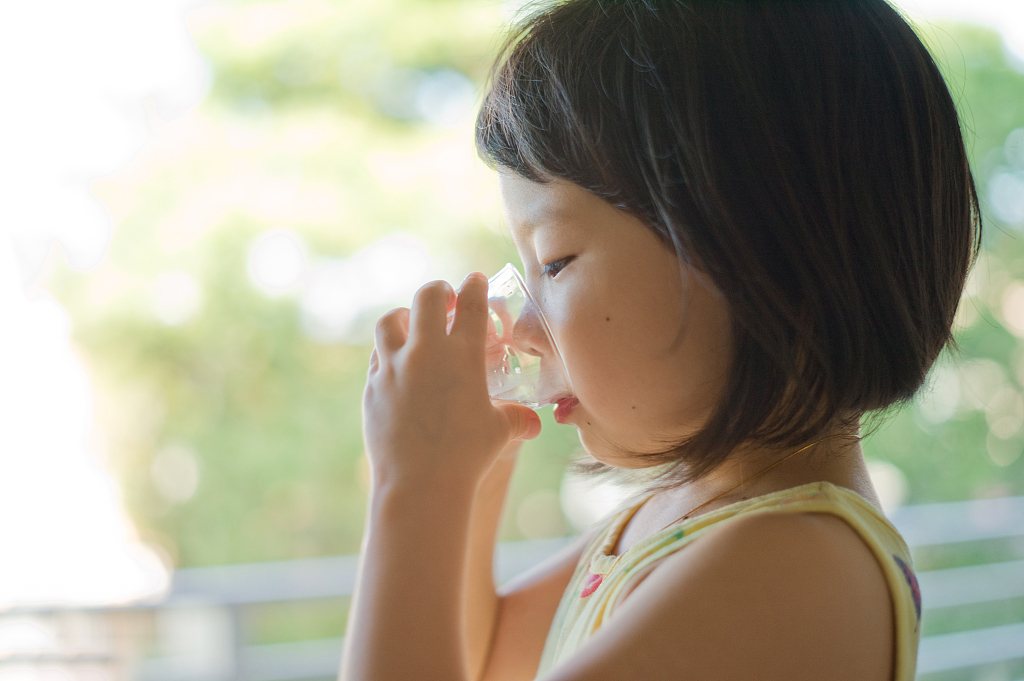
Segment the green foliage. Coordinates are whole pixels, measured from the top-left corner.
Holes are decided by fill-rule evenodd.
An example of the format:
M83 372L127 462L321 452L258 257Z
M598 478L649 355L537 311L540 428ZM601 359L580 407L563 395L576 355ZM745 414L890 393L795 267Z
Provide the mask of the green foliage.
M895 415L865 446L867 455L896 464L907 476L913 503L1024 493L1024 431L992 427L1003 417L1019 421L1024 415L1020 394L1024 383L1024 340L1010 332L1006 317L1005 296L1013 282L1024 280L1024 236L1021 225L1002 224L992 211L989 181L1009 164L1003 146L1012 130L1024 127L1024 75L1008 66L998 36L984 29L942 24L922 31L945 76L959 108L982 205L984 228L984 249L958 313L958 351L952 351L938 361L933 377L944 372L946 379L927 385L916 403ZM950 376L954 378L957 406L947 419L929 418L927 403L948 398Z
M356 552L361 538L367 474L360 433L360 398L370 346L365 335L355 342L319 343L306 336L294 293L271 298L251 286L246 260L254 239L271 228L284 227L303 237L312 258L346 258L391 233L409 233L424 242L443 274L454 279L473 269L494 272L516 253L502 234L494 179L475 157L469 119L450 129L430 123L410 108L410 83L445 69L467 75L479 91L487 74L501 17L499 4L465 0L300 0L296 1L220 3L192 13L190 27L215 76L212 91L199 110L164 127L158 139L126 170L95 184L95 191L109 206L117 227L108 260L92 273L58 272L50 286L73 315L77 337L100 393L98 409L110 460L141 533L183 567ZM941 419L923 402L900 411L867 444L868 456L895 464L909 478L909 501L958 499L993 493L1024 493L1024 460L1006 448L1024 448L1023 430L993 439L993 409L976 405L963 389L955 408ZM990 175L1006 164L1001 147L1012 129L1024 126L1024 76L1006 66L997 38L988 31L950 27L928 33L958 96L983 197ZM987 399L1014 400L1024 385L1023 343L1004 326L1001 298L1011 282L1024 279L1024 250L1020 228L987 219L986 257L961 314L962 366L983 358L999 377ZM558 492L565 460L579 448L572 429L557 426L546 413L542 437L524 447L502 538L523 538L516 510L537 491ZM153 315L154 283L169 272L194 281L202 303L188 319L169 324ZM172 447L196 460L199 483L193 494L169 495L155 483L154 462ZM943 359L943 371L962 378L963 371ZM272 617L264 639L276 639Z

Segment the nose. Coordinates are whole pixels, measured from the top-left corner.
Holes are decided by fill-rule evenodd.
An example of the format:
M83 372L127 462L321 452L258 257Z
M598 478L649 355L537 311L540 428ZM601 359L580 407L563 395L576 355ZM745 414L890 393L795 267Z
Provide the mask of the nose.
M539 311L532 301L528 301L513 328L513 337L514 345L522 352L539 357L546 357L552 355L551 341L547 333L544 322Z

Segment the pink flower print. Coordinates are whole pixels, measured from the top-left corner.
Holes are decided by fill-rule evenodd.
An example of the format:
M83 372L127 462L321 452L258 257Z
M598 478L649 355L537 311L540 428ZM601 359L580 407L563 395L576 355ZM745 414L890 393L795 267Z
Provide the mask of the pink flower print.
M584 583L584 587L580 594L580 598L585 598L594 593L603 581L603 575L597 574L589 574Z

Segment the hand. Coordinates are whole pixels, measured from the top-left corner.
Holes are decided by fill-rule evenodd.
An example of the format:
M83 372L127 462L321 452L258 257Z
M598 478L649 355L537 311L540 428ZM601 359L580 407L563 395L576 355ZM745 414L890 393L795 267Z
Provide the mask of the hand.
M364 438L372 466L374 484L455 484L476 485L510 441L535 438L540 432L539 416L523 405L492 403L487 393L485 370L485 337L488 329L487 282L483 275L469 275L457 296L446 282L430 282L417 292L411 310L403 308L391 311L378 322L363 403ZM447 334L447 312L454 308L456 316Z

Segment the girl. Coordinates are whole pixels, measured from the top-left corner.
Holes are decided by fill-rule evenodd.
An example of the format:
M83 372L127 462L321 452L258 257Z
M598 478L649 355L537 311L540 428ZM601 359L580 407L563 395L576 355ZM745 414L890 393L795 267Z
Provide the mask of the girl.
M907 547L881 513L861 455L858 432L863 416L911 399L951 335L951 325L980 234L977 200L955 109L938 69L910 26L883 0L567 0L534 14L507 42L477 122L478 151L498 172L504 209L530 285L562 353L573 388L556 402L555 419L575 426L589 455L609 468L663 470L649 493L553 559L496 592L491 563L498 518L520 441L537 436L541 422L529 408L489 401L483 376L487 280L470 274L457 294L443 281L423 286L410 309L395 310L379 321L364 400L364 434L373 472L373 491L342 676L347 681L434 679L701 679L913 680L921 605ZM553 350L537 337L535 353L549 359ZM446 313L455 308L454 326L446 334Z

